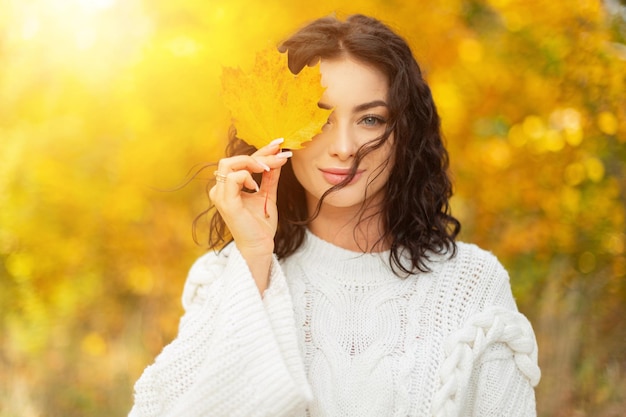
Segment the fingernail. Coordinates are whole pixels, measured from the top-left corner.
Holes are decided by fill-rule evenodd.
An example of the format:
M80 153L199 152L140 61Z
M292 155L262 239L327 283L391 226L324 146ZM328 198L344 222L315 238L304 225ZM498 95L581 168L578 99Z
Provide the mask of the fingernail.
M278 138L276 139L275 139L268 144L268 146L275 146L284 142L284 138Z
M270 171L270 167L264 163L260 161L257 160L256 162L261 166L262 166L264 170L268 172Z
M292 151L283 151L278 153L274 156L278 159L286 159L292 157L293 155Z
M259 192L260 190L259 186L256 182L254 183L256 192Z

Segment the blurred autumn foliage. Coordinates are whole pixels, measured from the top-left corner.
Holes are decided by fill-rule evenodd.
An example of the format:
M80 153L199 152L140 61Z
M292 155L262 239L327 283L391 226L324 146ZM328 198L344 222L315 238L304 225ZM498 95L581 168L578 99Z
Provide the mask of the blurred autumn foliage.
M453 210L464 222L463 238L493 251L508 268L520 309L532 319L538 336L543 379L537 390L539 416L623 416L626 410L626 9L623 1L481 0L322 0L313 2L232 0L23 0L0 0L0 388L0 417L126 415L131 404L132 385L146 365L176 333L182 287L189 265L205 250L191 239L191 222L206 206L206 173L179 190L189 170L220 157L230 122L219 97L221 67L249 65L257 49L276 43L308 20L334 12L341 16L356 12L375 15L393 26L409 40L426 73L442 115L456 183Z

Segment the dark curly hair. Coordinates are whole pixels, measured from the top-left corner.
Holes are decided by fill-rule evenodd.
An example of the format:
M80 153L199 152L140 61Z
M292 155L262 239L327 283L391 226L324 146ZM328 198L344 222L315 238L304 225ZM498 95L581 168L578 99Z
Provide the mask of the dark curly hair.
M379 20L362 15L351 15L343 22L334 17L324 17L311 22L281 44L278 50L288 53L288 66L295 75L305 66L319 61L347 55L376 68L386 75L389 82L388 105L390 117L384 135L361 147L354 158L352 175L365 155L380 147L393 135L393 166L384 191L385 196L379 209L384 223L384 232L379 241L390 242L390 264L394 271L408 274L428 270L428 253L446 253L453 257L456 252L455 239L460 230L460 222L450 214L449 200L452 194L452 185L448 172L449 161L440 130L440 120L429 88L407 42ZM280 213L274 251L279 258L284 258L295 252L304 241L306 226L317 214L326 195L346 185L350 178L328 190L319 202L315 213L308 213L304 189L296 180L290 161L282 167L278 190L277 206ZM227 241L225 224L216 211L211 218L210 246L219 247ZM232 128L226 155L249 154L256 150L236 137L236 132ZM363 221L364 206L359 220Z

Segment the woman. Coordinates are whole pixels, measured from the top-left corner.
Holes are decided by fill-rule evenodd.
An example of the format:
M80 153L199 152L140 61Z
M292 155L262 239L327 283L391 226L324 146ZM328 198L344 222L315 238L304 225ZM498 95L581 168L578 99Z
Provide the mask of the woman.
M221 251L206 254L192 266L183 294L184 314L177 337L137 381L133 416L535 416L534 386L538 383L537 350L531 325L516 309L506 272L492 255L472 245L454 241L461 225L449 212L451 185L447 172L447 153L442 143L437 112L428 88L406 42L376 19L355 15L343 22L330 17L314 21L283 43L280 49L288 52L290 70L296 74L306 65L320 62L323 85L327 87L319 105L333 110L321 133L301 150L281 151L279 139L250 154L235 136L230 145L231 156L220 160L210 198L219 212L214 219L213 247L219 247L225 226L234 238Z

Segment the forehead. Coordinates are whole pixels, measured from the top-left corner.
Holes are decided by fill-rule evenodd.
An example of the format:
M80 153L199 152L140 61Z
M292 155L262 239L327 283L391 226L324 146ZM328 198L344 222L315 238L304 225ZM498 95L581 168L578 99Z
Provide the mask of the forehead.
M375 100L381 100L386 101L389 87L387 78L385 74L373 66L354 59L348 56L330 59L323 59L320 64L320 70L322 74L322 85L327 88L322 99L324 103L333 105L333 107L337 107L341 104L352 104L356 105Z

